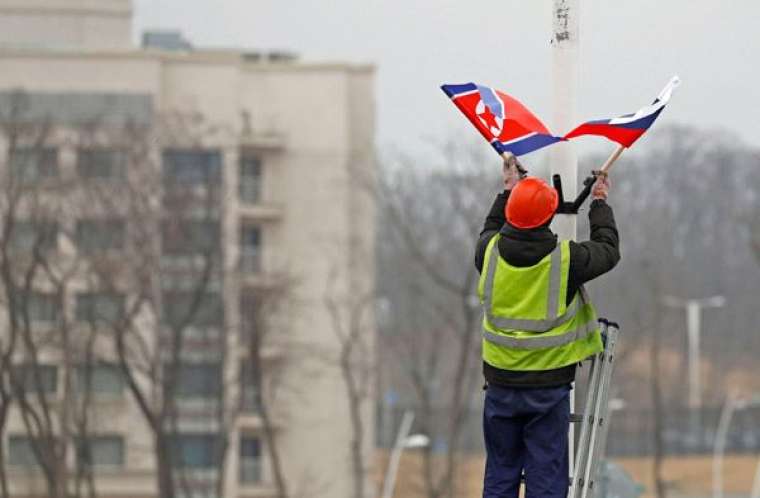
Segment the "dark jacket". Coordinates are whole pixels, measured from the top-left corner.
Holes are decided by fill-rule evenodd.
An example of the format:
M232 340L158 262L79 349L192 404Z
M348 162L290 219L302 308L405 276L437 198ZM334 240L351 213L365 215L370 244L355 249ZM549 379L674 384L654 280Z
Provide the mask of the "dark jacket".
M568 281L567 303L570 304L579 286L609 271L616 265L620 258L618 233L611 207L604 200L594 200L591 204L589 212L590 228L590 240L578 243L570 241L570 263ZM477 244L475 256L475 267L481 272L488 243L496 233L502 233L498 245L500 256L513 266L522 267L534 265L553 250L557 243L557 236L546 226L528 230L520 230L508 224L505 219L504 208L510 192L505 191L497 196L486 219ZM486 382L494 384L515 387L551 387L572 382L575 375L575 365L547 371L521 372L498 369L484 362L483 366Z

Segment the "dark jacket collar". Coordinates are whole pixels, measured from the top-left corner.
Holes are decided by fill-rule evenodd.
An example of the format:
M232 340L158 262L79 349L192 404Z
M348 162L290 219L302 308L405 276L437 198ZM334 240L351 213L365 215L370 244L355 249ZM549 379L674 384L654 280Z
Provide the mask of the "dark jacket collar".
M505 223L500 231L500 234L505 237L517 240L531 241L548 240L557 241L557 235L552 232L548 226L543 226L531 229L520 229L513 226L508 223Z
M500 231L501 237L498 244L499 252L502 258L512 265L520 267L531 266L537 263L544 257L553 251L557 244L557 236L546 226L539 227L534 229L522 230L508 224L505 224Z

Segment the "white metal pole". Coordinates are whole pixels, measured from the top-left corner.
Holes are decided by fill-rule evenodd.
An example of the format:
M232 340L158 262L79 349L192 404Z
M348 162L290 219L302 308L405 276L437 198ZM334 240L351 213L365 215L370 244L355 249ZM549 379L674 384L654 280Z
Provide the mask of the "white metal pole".
M750 498L760 498L760 460L758 460L756 467L755 474L751 491Z
M555 133L563 133L575 126L576 97L579 75L578 67L580 0L553 0L552 9L552 36L551 40L552 54L552 128ZM552 175L557 174L561 176L565 199L574 200L577 189L577 158L571 143L556 143L550 150L550 170ZM577 226L575 215L557 214L551 227L561 240L575 240ZM574 476L575 456L575 434L574 425L570 423L569 436L569 465L570 475ZM570 405L571 412L575 411L575 390L571 390Z
M733 414L737 411L752 407L760 406L760 398L756 395L750 398L736 398L729 396L722 410L715 437L713 456L713 498L723 498L723 463L727 436ZM753 493L756 492L757 481L753 484ZM758 473L756 471L756 481Z
M688 402L690 422L689 430L692 436L698 440L702 434L701 411L702 407L700 362L701 354L700 350L702 309L706 307L721 307L725 305L725 299L722 295L703 299L689 299L685 300L671 296L665 296L664 304L671 307L682 307L686 310L688 349L687 359L688 377Z
M701 432L700 427L701 394L700 375L700 327L701 305L699 301L690 299L687 303L687 323L688 345L688 370L689 384L688 401L690 412L690 421L692 436L699 437Z
M406 411L403 416L394 446L390 456L388 468L386 472L383 489L382 498L392 498L395 486L401 455L403 451L405 442L409 434L415 416L412 411Z
M727 433L733 413L736 408L738 402L729 396L723 408L720 417L718 427L716 431L713 455L713 476L712 480L713 488L713 498L723 498L723 484L722 480L723 460L725 449L725 444Z
M578 66L579 50L579 28L580 0L553 0L552 19L553 30L551 43L553 68L552 77L553 84L552 93L552 130L556 133L563 133L575 126L576 98L579 76ZM562 180L563 190L566 200L574 200L577 189L577 158L572 144L568 142L554 144L549 151L551 175L559 174ZM555 216L552 228L560 239L576 239L576 215L562 215Z

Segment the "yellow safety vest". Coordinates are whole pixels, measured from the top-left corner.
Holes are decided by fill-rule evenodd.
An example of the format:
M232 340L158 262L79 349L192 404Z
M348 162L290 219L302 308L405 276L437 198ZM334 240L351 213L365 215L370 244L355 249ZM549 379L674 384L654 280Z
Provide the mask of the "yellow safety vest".
M497 368L516 371L551 370L579 362L603 349L595 311L582 285L568 307L567 303L568 277L570 262L569 241L561 241L555 249L536 264L528 267L516 267L509 264L498 254L498 234L488 243L478 288L478 294L484 309L482 350L484 361Z

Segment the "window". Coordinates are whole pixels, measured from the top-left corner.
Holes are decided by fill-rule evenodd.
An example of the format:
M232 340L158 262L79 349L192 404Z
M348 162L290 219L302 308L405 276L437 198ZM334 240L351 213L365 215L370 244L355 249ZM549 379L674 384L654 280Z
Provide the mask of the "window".
M86 390L94 394L103 395L118 395L122 394L125 383L121 371L118 366L108 364L86 365L78 366L76 370L77 382L76 387L82 391Z
M30 322L54 322L58 319L60 309L57 295L37 292L28 292L20 291L17 297L16 311L20 312L19 320L23 321L24 317L23 313L26 313Z
M192 150L170 149L163 152L163 178L165 183L200 185L216 184L221 182L221 154L217 151Z
M36 393L53 394L57 392L58 372L57 367L52 365L40 365L22 364L14 367L13 370L16 381L26 393Z
M23 183L33 183L39 181L59 177L58 160L58 153L57 149L48 147L19 147L14 152L9 161L14 175L17 180Z
M163 252L166 254L192 254L214 252L219 250L221 238L221 232L220 223L207 221L184 221L174 220L164 222L162 228L162 240Z
M261 379L258 377L254 378L254 370L251 360L246 360L241 363L240 374L241 409L245 412L255 412L259 410L261 402Z
M261 232L259 227L253 226L242 226L241 231L241 271L248 273L255 273L260 271L261 247Z
M175 393L178 398L214 398L221 395L222 384L221 365L218 363L198 363L196 364L186 363L177 366L177 376L175 388Z
M178 467L197 469L204 469L217 467L221 460L221 447L219 436L215 434L202 434L183 434L175 435L172 439L172 446L174 465Z
M126 172L126 154L123 150L104 148L92 148L90 149L79 149L77 161L77 170L80 177L87 179L124 179Z
M37 248L41 251L48 251L55 250L57 246L58 224L54 222L43 221L39 222L23 221L19 221L15 223L9 237L9 242L11 249L19 251L26 251L30 252Z
M240 482L244 484L251 484L261 482L261 446L259 438L243 435L240 441Z
M119 249L124 246L126 227L124 220L116 219L110 220L81 220L77 222L76 229L76 241L78 249L84 253L90 253L107 250Z
M79 462L87 466L94 467L120 467L124 466L125 458L125 446L123 437L116 435L99 435L85 438L79 438L76 442L76 452Z
M246 203L255 203L260 202L262 182L262 173L261 162L259 158L255 156L246 154L241 154L239 169L239 195L241 200Z
M39 464L34 451L31 438L26 436L10 435L8 443L8 453L7 457L9 466L33 467Z
M117 321L124 316L124 296L107 292L99 293L82 293L77 295L76 300L76 308L75 315L77 320L85 322L94 322L98 321L113 322Z
M194 292L165 292L163 296L163 319L165 323L173 327L184 327L190 325L201 327L214 327L223 325L223 304L219 293L206 292L199 296Z

